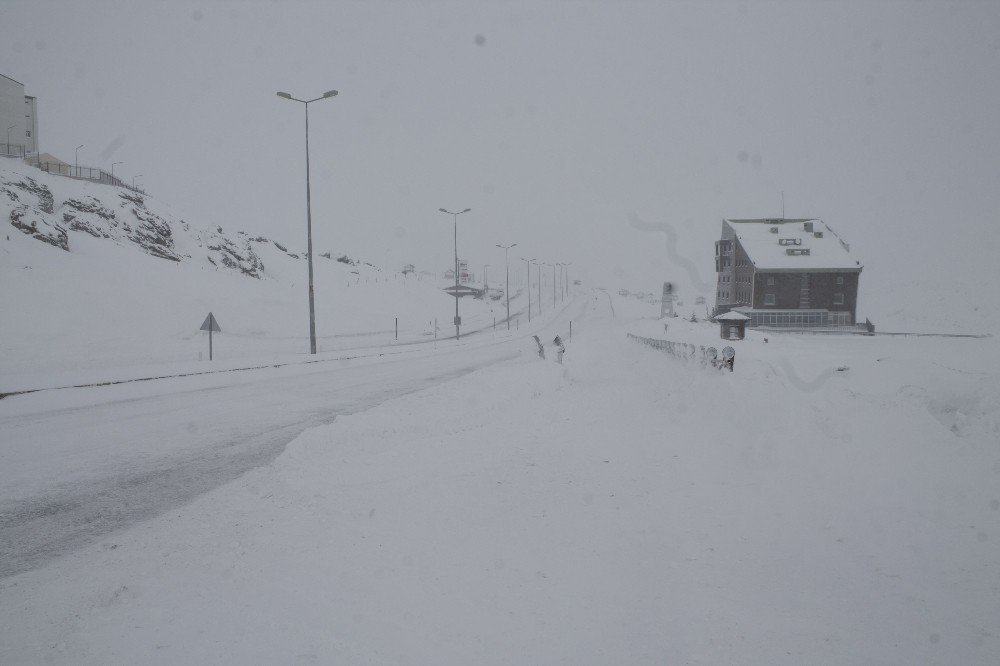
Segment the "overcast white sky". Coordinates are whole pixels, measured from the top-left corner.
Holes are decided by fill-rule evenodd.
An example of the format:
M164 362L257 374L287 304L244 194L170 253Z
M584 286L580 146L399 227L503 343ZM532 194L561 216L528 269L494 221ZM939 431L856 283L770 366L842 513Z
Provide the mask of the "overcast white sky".
M935 275L996 282L1000 193L1000 2L407 2L0 2L0 72L22 82L39 101L41 149L70 162L79 143L81 164L115 168L196 224L263 234L302 248L305 243L303 107L275 96L278 89L306 99L336 88L341 95L309 106L316 248L441 271L451 263L452 223L437 208L474 209L459 219L459 254L499 272L504 257L494 244L517 242L523 255L572 263L597 281L651 289L664 279L686 280L666 257L664 236L632 228L629 215L674 227L682 253L699 264L702 280L713 280L712 251L723 217L777 216L785 193L787 216L820 216L851 243L866 266L861 285ZM910 233L938 236L940 255L905 264Z

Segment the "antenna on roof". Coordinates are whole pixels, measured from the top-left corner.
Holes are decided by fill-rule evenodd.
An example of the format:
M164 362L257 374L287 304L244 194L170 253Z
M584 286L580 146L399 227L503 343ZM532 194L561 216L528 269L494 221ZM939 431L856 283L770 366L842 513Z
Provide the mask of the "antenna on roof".
M781 193L782 207L782 214L781 216L784 221L785 218L785 205L784 196L784 192L782 189Z

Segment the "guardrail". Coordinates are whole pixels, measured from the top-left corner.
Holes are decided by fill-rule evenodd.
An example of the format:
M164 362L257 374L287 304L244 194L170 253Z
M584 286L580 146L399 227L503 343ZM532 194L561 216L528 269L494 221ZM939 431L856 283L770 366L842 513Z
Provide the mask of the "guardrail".
M732 347L727 346L723 349L721 357L715 347L698 346L688 343L670 341L643 337L628 333L628 338L650 347L667 353L686 362L698 362L703 367L717 369L726 369L733 372L735 352Z
M0 143L0 156L15 157L23 158L25 155L25 146L20 144Z
M36 160L28 160L29 164L49 173L62 176L106 184L124 188L143 195L148 194L143 190L130 184L98 168L72 165L56 162L40 162Z

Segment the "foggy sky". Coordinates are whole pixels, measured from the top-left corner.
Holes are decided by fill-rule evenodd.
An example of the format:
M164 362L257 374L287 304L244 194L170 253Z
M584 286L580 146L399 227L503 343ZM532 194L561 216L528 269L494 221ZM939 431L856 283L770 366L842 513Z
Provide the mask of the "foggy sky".
M630 226L630 215L676 230L679 252L700 267L702 282L713 282L712 251L724 217L779 216L783 190L788 217L819 216L850 242L866 268L861 285L918 279L996 280L1000 162L1000 2L777 2L493 2L23 2L0 2L0 72L25 84L27 94L38 97L41 149L71 163L81 142L80 161L132 177L191 223L266 235L298 248L306 245L303 106L276 97L279 90L307 99L337 88L340 96L309 105L315 250L343 252L375 263L442 271L452 263L452 220L437 208L474 209L459 219L459 254L499 275L504 257L494 244L517 242L512 255L575 263L571 270L604 284L653 289L663 279L688 280L667 258L664 236ZM935 238L940 254L904 262L912 233Z

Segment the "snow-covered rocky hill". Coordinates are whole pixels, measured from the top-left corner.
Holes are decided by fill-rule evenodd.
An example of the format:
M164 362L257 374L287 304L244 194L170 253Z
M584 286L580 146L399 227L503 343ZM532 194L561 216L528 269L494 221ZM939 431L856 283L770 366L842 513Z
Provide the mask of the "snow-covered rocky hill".
M177 219L155 200L129 189L56 177L13 160L5 160L0 165L0 196L4 207L0 212L14 228L37 240L68 251L75 250L79 236L72 232L80 232L124 246L132 245L152 256L178 262L206 262L211 265L231 269L256 278L265 277L265 267L260 257L261 247L273 248L293 259L302 258L280 243L264 237L251 238L245 231L227 232L220 226L213 229L198 229L183 219Z
M215 363L270 362L279 357L301 355L309 350L305 253L276 239L254 237L242 231L200 226L177 214L165 203L123 188L51 175L16 160L2 159L0 167L0 281L0 391L57 383L106 380L148 372L174 372L180 364L207 363L208 345L199 327L211 310L224 331L214 343ZM436 320L440 337L450 335L455 299L442 291L440 281L415 274L403 275L348 256L350 252L318 250L314 258L318 347L324 353L370 344L391 344L400 343L434 339ZM466 298L461 303L464 330L490 326L504 316L497 302ZM522 308L518 295L512 293L512 317Z

